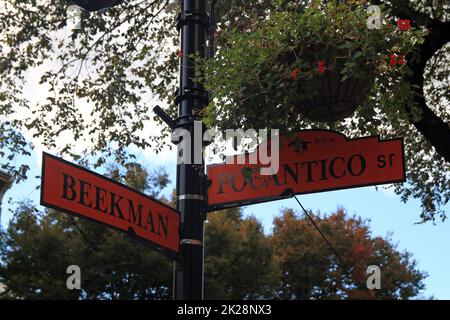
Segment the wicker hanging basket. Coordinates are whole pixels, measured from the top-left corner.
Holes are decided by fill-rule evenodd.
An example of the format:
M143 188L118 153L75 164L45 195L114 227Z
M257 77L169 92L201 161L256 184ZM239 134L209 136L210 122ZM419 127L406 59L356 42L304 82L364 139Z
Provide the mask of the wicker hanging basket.
M332 70L326 70L324 74L319 77L318 90L308 98L298 100L294 101L294 105L300 113L312 121L327 122L332 122L337 120L341 120L353 114L367 93L368 89L372 86L374 80L363 80L358 78L350 77L342 82L339 68Z

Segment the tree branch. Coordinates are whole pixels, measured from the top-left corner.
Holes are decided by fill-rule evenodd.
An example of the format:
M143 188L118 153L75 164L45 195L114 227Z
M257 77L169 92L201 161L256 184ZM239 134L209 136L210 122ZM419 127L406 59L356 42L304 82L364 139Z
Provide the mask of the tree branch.
M420 61L416 61L409 63L410 68L415 72L409 78L410 83L418 86L414 100L421 111L421 118L417 121L412 121L412 123L421 134L432 144L435 149L446 161L450 163L450 126L439 117L427 106L424 94L424 73L426 64L438 50L450 41L450 23L441 23L431 28L430 34L426 36L425 40L420 52Z
M429 32L420 48L420 59L417 61L409 61L408 65L414 73L408 79L411 85L416 85L417 87L414 101L421 111L421 119L416 121L412 120L412 113L410 118L411 122L415 127L435 149L437 153L450 163L450 126L446 123L427 106L424 94L424 74L427 63L436 53L440 49L450 41L450 23L431 18L427 15L412 8L409 1L403 0L396 0L392 8L392 14L400 18L411 20L415 25L426 27ZM406 111L412 111L411 107Z
M391 12L393 15L403 19L408 19L412 21L415 25L426 26L427 27L436 22L440 22L437 20L432 18L426 14L416 10L411 7L411 2L407 0L397 0L393 2ZM384 2L383 0L378 2Z

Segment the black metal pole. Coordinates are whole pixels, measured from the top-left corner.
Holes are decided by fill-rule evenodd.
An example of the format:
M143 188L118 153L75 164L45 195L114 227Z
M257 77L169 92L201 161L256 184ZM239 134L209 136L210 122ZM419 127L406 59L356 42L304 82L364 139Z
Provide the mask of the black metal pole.
M175 127L185 129L191 133L191 163L177 163L176 189L177 193L177 208L181 212L180 249L181 260L175 264L174 298L178 300L203 299L204 275L204 252L203 243L205 212L205 191L203 187L203 164L193 164L194 146L194 120L201 120L195 118L193 111L204 107L208 102L208 95L200 83L196 82L194 78L196 67L195 62L190 55L197 54L201 57L206 57L206 42L208 26L208 17L206 11L206 0L181 0L181 12L178 17L177 27L181 34L181 50L180 85L176 101L179 107L178 117L175 121ZM202 144L201 140L196 142Z

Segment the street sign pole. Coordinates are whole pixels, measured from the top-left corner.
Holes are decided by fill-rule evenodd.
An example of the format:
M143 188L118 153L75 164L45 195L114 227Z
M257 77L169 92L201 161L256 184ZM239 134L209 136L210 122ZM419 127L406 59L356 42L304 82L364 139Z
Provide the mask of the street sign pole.
M175 263L174 298L178 300L198 300L203 299L204 273L204 250L203 246L204 234L205 206L205 193L203 181L203 164L192 164L192 158L190 163L177 163L176 189L177 195L177 208L181 214L180 247L180 261ZM191 155L194 155L194 120L201 120L195 118L194 111L203 107L208 103L208 94L204 89L201 84L194 81L196 67L194 59L190 55L197 54L201 57L205 57L206 49L206 39L208 28L208 17L206 11L206 0L181 0L181 11L178 17L177 28L181 33L181 50L180 85L176 102L179 108L178 117L175 121L175 127L184 129L190 132ZM178 147L178 153L182 149Z

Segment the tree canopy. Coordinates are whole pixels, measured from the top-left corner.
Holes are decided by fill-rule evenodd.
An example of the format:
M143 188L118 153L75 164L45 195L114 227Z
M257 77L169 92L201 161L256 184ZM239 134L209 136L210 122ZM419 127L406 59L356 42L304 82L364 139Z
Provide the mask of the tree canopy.
M108 10L83 15L81 28L72 30L67 29L66 1L8 1L0 3L0 76L0 166L15 174L17 181L26 178L28 165L17 165L15 159L22 155L28 155L32 147L30 137L35 138L49 148L77 160L89 155L96 159L96 165L103 165L106 158L113 156L121 163L125 163L133 154L133 147L161 150L169 133L169 128L148 131L149 127L160 121L151 111L150 98L160 101L172 115L176 115L174 96L177 84L178 52L178 34L175 25L177 11L165 0L130 0ZM376 109L376 100L373 105L374 112L357 112L348 122L316 123L303 119L279 129L322 127L332 127L352 137L378 133L384 138L396 136L405 137L408 183L397 185L395 190L405 202L411 197L422 199L422 220L445 218L443 207L450 199L449 164L450 160L449 93L449 45L450 30L446 2L441 0L425 1L372 1L371 4L384 4L390 11L393 18L409 19L414 27L425 31L424 42L417 45L418 58L406 57L409 72L402 78L413 95L414 108L400 116L390 114ZM218 1L216 10L218 19L217 36L226 38L228 30L248 26L274 8L292 2L302 7L308 1L234 0ZM40 90L34 90L38 97L25 96L25 92L30 92L31 74ZM221 55L221 42L218 40L217 57ZM357 6L366 5L370 2L358 1ZM276 106L267 105L267 112ZM415 110L419 110L420 117L416 117Z

